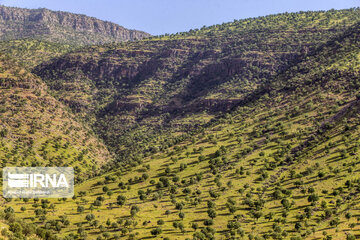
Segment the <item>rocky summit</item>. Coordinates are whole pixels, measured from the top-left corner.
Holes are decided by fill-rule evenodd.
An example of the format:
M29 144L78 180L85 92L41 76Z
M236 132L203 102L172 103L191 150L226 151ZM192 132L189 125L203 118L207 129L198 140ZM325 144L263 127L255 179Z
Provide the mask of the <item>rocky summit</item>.
M100 44L114 42L118 42L139 40L150 36L150 34L140 31L130 30L111 22L101 20L84 15L58 11L52 11L44 8L38 9L27 9L11 7L0 6L0 40L9 40L25 38L32 38L40 40L45 40L60 43L64 43L77 45Z

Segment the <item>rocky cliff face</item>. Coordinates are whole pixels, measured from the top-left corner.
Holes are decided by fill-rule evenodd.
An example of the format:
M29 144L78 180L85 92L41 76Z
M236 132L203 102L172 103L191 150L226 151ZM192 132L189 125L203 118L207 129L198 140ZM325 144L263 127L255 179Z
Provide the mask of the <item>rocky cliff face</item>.
M142 39L151 35L142 31L130 30L110 22L98 20L98 19L84 15L58 11L53 11L46 9L26 9L0 6L0 39L4 40L24 38L32 38L76 45L99 44L114 42L130 41Z

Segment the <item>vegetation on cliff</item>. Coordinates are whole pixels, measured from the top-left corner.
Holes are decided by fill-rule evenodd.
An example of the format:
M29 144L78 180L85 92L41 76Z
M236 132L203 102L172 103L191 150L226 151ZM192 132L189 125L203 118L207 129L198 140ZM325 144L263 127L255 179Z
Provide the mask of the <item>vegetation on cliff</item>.
M43 61L36 57L31 60L38 64L27 65L33 73L19 67L12 68L8 56L2 63L3 68L0 77L3 110L0 119L0 158L13 164L57 164L62 160L70 166L78 166L82 173L88 173L98 165L103 165L101 171L93 171L89 179L79 179L73 199L4 199L1 217L9 227L1 232L1 236L15 239L34 236L45 239L249 239L356 239L359 229L359 193L360 101L360 17L359 8L339 11L289 13L236 21L179 34L159 36L140 41L84 47ZM79 159L84 151L88 154Z

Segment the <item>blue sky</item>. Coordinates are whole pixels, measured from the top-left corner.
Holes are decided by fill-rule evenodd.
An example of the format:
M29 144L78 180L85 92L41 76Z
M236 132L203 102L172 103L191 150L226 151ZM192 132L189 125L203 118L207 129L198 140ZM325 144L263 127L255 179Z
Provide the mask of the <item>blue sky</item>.
M166 33L174 33L216 24L244 18L262 16L275 13L315 10L342 9L360 6L360 0L0 0L0 4L8 6L13 6L31 8L37 8L44 7L53 10L59 10L85 14L87 15L114 22L128 28L142 30L155 35Z

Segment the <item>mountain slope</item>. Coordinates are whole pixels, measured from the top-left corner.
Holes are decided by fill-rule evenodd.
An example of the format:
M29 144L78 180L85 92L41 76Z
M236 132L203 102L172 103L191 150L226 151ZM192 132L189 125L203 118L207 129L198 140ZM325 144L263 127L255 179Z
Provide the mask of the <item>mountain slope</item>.
M0 41L0 53L5 56L7 56L17 62L17 64L23 66L24 68L31 69L44 62L48 61L53 58L63 55L76 48L67 44L63 44L53 43L45 41L41 41L33 39L21 39L19 40Z
M42 231L49 231L48 237L52 235L72 239L82 238L99 239L146 239L151 238L188 239L354 239L360 228L357 218L359 214L359 181L357 176L360 171L359 162L360 132L360 75L358 57L360 49L360 24L355 24L325 43L320 44L305 55L300 56L292 64L259 85L257 90L239 102L236 108L204 127L199 127L197 134L171 146L165 146L159 151L139 159L137 164L123 166L76 186L76 200L67 202L49 201L57 206L49 213L41 213L33 219L23 220L28 223L35 222ZM16 200L4 206L15 209L15 216L24 219L41 207L31 202ZM26 210L20 211L25 206Z
M83 15L57 11L53 11L46 9L28 9L0 6L0 40L10 40L28 38L33 38L38 40L75 45L79 45L102 44L106 43L138 40L150 36L150 35L144 32L133 30L129 30L114 23L103 21Z
M110 148L121 156L119 161L138 158L144 150L153 151L155 146L163 144L170 145L177 141L169 139L169 135L177 135L185 133L207 122L216 115L232 108L254 93L263 83L295 64L303 57L331 39L341 35L346 29L360 20L359 8L340 11L309 12L273 15L259 18L242 20L175 35L156 37L142 41L87 47L52 60L35 68L34 73L40 76L49 86L56 98L68 105L75 113L88 121L104 140Z
M96 170L112 158L108 150L94 135L88 128L76 121L74 116L68 112L65 106L48 94L47 86L38 78L24 69L17 66L13 60L2 56L0 62L0 157L2 166L73 166L78 174L77 180L90 177L88 170L94 169L93 174L96 174Z

